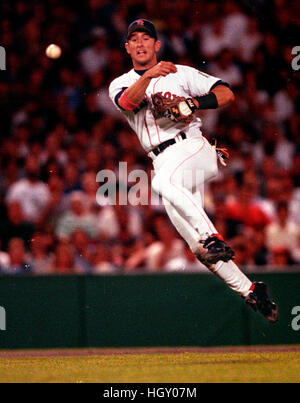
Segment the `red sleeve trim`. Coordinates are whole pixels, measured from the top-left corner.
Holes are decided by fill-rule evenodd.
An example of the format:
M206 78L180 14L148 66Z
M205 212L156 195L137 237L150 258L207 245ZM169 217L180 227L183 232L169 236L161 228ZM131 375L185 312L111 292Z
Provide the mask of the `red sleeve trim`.
M118 101L119 104L122 109L129 111L133 111L138 105L139 104L134 103L128 99L126 92L125 90L120 97Z

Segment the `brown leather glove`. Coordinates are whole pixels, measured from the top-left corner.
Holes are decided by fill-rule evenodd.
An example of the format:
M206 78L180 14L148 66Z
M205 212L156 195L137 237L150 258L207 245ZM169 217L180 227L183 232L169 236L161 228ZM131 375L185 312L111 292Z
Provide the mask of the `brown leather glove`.
M186 97L175 97L171 99L160 94L151 94L153 105L152 112L155 118L159 118L164 117L176 122L182 122L188 125L192 121L193 117L192 113L187 116L182 114L178 106L181 101L186 101Z

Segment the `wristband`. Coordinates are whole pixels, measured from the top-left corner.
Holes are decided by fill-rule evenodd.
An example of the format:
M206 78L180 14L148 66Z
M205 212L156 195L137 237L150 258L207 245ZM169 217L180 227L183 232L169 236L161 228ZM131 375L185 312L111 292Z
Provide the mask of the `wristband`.
M202 96L197 96L193 98L198 102L199 106L198 105L197 109L215 109L218 107L218 103L216 95L212 92Z
M121 108L127 111L132 111L139 105L135 103L134 103L128 99L126 92L125 90L120 97L119 100L119 104Z

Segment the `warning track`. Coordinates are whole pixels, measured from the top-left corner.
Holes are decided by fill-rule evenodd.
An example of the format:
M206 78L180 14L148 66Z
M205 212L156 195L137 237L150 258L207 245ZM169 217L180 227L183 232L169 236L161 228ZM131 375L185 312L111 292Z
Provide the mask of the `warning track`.
M34 350L0 350L0 357L5 358L43 357L55 357L90 356L115 355L144 354L151 354L156 353L165 354L200 353L208 354L211 353L232 353L255 352L300 352L300 345L280 345L278 346L236 346L214 347L149 347L145 348L141 347L127 348L99 348L69 349L69 348Z

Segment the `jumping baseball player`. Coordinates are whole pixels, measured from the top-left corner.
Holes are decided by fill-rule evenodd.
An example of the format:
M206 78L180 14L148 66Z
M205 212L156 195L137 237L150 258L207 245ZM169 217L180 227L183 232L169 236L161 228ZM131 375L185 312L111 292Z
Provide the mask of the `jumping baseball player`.
M118 109L123 113L132 129L136 132L141 144L153 162L155 175L152 181L152 187L162 198L169 218L196 256L209 270L217 275L233 290L243 297L249 306L260 313L270 322L276 322L278 318L278 310L276 304L270 300L266 284L259 282L252 283L233 261L234 253L218 232L203 209L203 192L199 191L205 182L217 175L218 169L218 160L225 166L228 155L225 150L218 149L207 141L201 131L201 119L193 114L200 109L214 109L228 104L234 100L234 96L228 84L217 78L190 67L157 60L157 54L161 45L154 26L149 20L139 19L129 25L125 47L132 60L133 69L112 81L109 88L110 98Z

